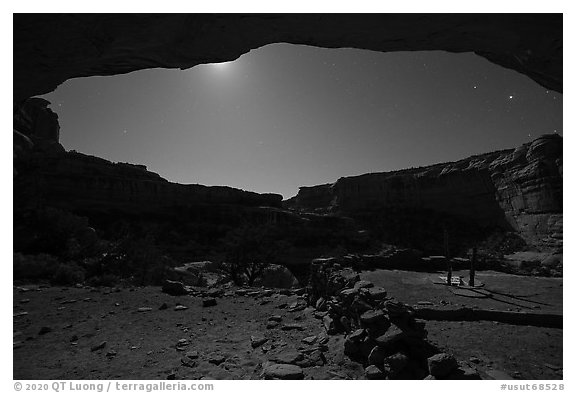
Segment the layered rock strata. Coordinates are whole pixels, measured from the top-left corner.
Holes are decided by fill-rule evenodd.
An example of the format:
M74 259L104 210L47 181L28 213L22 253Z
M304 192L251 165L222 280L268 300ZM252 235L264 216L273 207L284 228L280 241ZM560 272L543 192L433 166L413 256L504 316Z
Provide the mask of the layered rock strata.
M436 212L461 218L482 226L516 230L528 243L545 246L562 247L563 186L562 139L559 135L544 135L517 148L470 157L456 162L391 172L377 173L341 178L333 184L302 188L298 195L286 202L286 206L303 210L325 210L347 214L369 211L413 209Z

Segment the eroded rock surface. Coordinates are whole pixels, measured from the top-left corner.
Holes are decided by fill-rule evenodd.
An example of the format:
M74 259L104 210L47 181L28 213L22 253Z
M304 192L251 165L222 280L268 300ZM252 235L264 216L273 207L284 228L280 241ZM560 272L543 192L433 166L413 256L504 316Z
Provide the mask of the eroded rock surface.
M286 202L289 207L306 210L327 210L349 214L366 214L381 210L407 210L430 211L455 216L484 227L492 226L516 231L530 244L560 248L562 244L563 210L562 205L563 178L562 173L562 137L555 135L544 135L517 148L474 156L455 162L391 172L376 173L341 178L332 185L320 185L316 187L303 187L297 196Z

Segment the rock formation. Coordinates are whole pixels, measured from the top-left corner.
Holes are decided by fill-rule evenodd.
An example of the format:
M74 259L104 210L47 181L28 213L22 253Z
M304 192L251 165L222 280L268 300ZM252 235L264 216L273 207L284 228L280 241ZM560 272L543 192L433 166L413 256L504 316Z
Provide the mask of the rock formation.
M75 152L65 152L51 155L33 152L25 163L25 169L20 169L21 174L15 179L15 189L20 196L27 195L34 196L27 202L51 206L84 213L117 213L134 215L143 214L160 214L175 215L190 207L205 205L280 206L282 197L275 194L260 194L222 186L212 187L194 184L185 185L169 182L155 173L148 171L145 166L126 163L113 163L104 159Z
M497 64L521 72L547 88L562 91L562 14L286 14L43 14L15 14L14 22L14 102L20 102L30 97L50 92L67 79L97 75L115 75L142 69L159 67L184 69L200 64L230 61L251 50L269 44L282 42L332 48L348 47L386 52L390 51L441 50L452 52L473 52Z
M461 218L484 227L499 227L516 231L529 243L542 246L562 247L562 138L557 135L545 135L517 148L470 157L460 161L392 172L376 173L341 178L333 184L302 188L299 194L285 203L289 207L306 210L329 210L347 215L384 210L398 211L408 209L436 212Z

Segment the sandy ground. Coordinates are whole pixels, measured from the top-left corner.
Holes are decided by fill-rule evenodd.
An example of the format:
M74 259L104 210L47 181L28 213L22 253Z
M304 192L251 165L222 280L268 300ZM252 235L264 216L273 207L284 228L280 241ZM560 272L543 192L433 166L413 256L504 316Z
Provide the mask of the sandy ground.
M489 321L461 322L427 321L428 336L431 342L453 354L460 360L472 359L479 369L502 371L512 377L520 379L561 379L563 363L563 329L512 325ZM361 273L361 277L387 289L390 296L411 305L416 305L420 302L430 303L426 307L448 308L467 307L508 311L540 312L545 313L563 314L563 278L548 278L520 276L490 271L477 272L477 280L485 285L481 288L492 293L492 298L474 298L455 295L446 286L433 284L446 273L429 273L379 270ZM458 271L453 274L468 277L468 272Z
M25 292L14 290L14 315L25 311L29 314L14 317L14 341L23 343L14 350L14 379L165 379L174 372L177 379L259 379L262 370L261 363L281 353L289 353L308 346L300 341L304 338L323 333L321 321L313 317L312 308L290 313L285 306L297 300L296 296L275 295L260 298L235 296L218 298L216 307L202 307L202 297L181 296L177 297L166 295L157 287L125 289L117 291L51 287ZM328 364L304 368L305 377L310 379L357 378L363 376L363 368L342 355L343 336L331 336L325 356ZM250 337L257 334L265 336L270 340L256 349L252 348ZM193 367L184 366L181 359L190 351L198 351ZM283 317L279 327L266 329L268 318L274 315ZM284 324L299 324L303 330L281 330ZM190 343L177 350L177 345L182 338ZM90 349L105 341L106 345L103 349L94 351ZM189 308L179 311L174 310L177 303ZM52 330L44 334L39 334L43 326ZM158 310L163 303L169 305L166 310ZM141 307L148 307L153 310L138 312ZM109 351L116 351L116 356L110 356Z
M291 354L311 348L301 340L311 336L322 336L324 331L321 321L315 318L312 309L290 312L288 306L297 300L297 296L276 294L258 297L238 296L232 291L226 296L217 299L217 306L203 308L200 296L172 296L162 293L159 287L104 289L27 286L28 290L15 287L13 292L14 360L13 379L165 379L172 374L177 379L261 379L262 364L280 354ZM488 321L470 322L427 321L429 340L462 360L471 363L486 377L495 370L519 379L562 379L562 329L510 325ZM508 296L498 295L505 300L467 298L455 295L444 287L432 284L439 274L391 271L363 272L362 277L386 288L390 296L409 304L425 301L437 307L452 307L462 305L508 310L525 310L562 313L562 280L514 276L491 272L482 272L477 275L486 288ZM328 351L324 352L326 364L303 368L306 379L357 379L363 377L363 368L343 355L343 335L329 336ZM269 341L253 349L250 340L252 335L265 336ZM266 326L271 315L283 317L278 327L270 328ZM296 330L283 330L282 325L299 324ZM194 351L198 352L195 360L185 356ZM183 310L174 310L178 304L188 307ZM104 341L103 349L91 350ZM168 307L163 310L159 309L165 302ZM181 361L194 360L186 365Z

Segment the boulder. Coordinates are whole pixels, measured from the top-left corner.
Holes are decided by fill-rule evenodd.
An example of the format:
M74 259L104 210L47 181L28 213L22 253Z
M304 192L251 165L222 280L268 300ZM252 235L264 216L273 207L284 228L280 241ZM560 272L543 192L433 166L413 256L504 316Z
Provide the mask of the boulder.
M216 306L217 304L217 302L215 298L210 298L210 297L208 298L204 298L202 301L202 306L205 307L209 307Z
M302 368L298 366L290 364L268 364L263 367L263 375L265 379L297 380L303 379L304 376Z
M186 295L188 292L182 282L169 280L165 280L162 287L162 292L169 294L169 295L178 296Z
M435 377L438 378L446 377L458 368L458 364L456 360L452 355L445 353L439 353L427 359L429 373Z
M371 310L367 311L360 316L360 319L363 324L370 325L374 325L378 324L385 323L387 322L387 318L383 311L376 309L375 310Z
M371 380L376 380L385 379L386 376L383 371L378 368L377 366L373 365L369 365L365 370L365 375L366 379Z
M267 338L263 336L251 336L250 339L252 348L256 348L260 346L268 341L268 338Z

